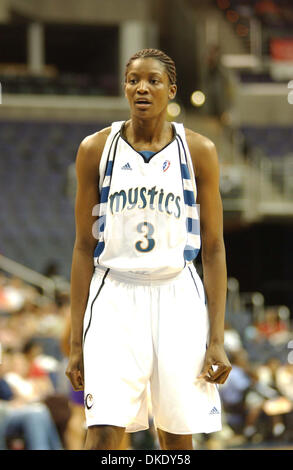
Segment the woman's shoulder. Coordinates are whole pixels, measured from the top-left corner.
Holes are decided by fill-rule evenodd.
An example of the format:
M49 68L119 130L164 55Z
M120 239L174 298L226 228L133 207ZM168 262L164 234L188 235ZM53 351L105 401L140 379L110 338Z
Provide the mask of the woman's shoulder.
M215 147L215 145L212 141L212 140L205 136L190 129L186 128L185 127L185 132L186 138L188 145L194 147L198 149L209 149Z
M96 132L85 137L80 144L84 149L85 150L89 151L93 149L97 151L97 147L104 147L105 143L106 143L107 139L111 132L111 126L102 129Z
M209 172L213 170L213 169L217 170L218 166L218 157L216 147L213 141L207 137L203 135L193 131L189 129L185 129L186 140L190 153L193 162L194 170L197 176L201 173Z
M107 139L111 132L111 127L108 127L87 136L80 143L77 155L77 162L81 163L87 167L92 165L96 166L100 159L102 155Z
M108 137L111 131L111 127L108 127L101 130L85 137L80 143L76 157L76 170L77 174L81 175L85 175L87 177L91 174L96 175L100 160Z

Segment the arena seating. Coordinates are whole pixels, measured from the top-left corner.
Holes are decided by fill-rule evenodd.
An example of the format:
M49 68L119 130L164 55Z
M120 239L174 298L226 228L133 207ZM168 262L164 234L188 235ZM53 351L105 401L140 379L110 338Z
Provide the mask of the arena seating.
M258 127L254 126L248 127L249 126L241 128L241 130L246 140L246 142L249 148L258 148L267 156L272 158L283 157L291 153L292 153L293 144L293 140L292 127L288 126L272 126Z
M282 27L287 26L292 26L293 22L292 9L292 2L289 0L269 0L271 1L263 0L230 0L230 8L237 11L241 16L252 17L256 16L262 21L263 25L270 27L278 26Z
M29 94L52 95L59 95L98 96L108 96L117 95L117 90L116 77L108 74L97 77L92 77L85 74L60 74L55 77L41 76L43 75L34 76L27 74L8 73L4 74L0 74L0 83L5 84L5 93L10 94Z
M59 273L69 279L72 252L75 234L74 217L74 205L66 191L68 168L75 160L77 150L80 143L84 137L104 127L101 123L36 122L30 121L16 122L0 121L0 150L1 154L0 181L2 196L0 200L0 253L42 273L48 264L55 261L59 267Z
M251 19L257 19L260 23L262 31L262 51L263 55L268 56L271 54L271 40L275 38L292 38L293 14L292 0L231 0L227 2L218 1L219 6L224 5L225 8L221 7L224 15L227 15L227 11L233 11L239 15L238 23L244 25L249 29ZM248 45L244 38L247 47Z

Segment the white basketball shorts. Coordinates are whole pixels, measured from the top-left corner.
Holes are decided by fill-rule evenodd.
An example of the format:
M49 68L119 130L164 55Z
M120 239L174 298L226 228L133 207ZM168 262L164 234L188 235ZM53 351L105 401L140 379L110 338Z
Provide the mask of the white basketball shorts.
M203 379L196 379L202 370L208 336L209 324L203 285L193 265L189 265L178 275L169 280L151 281L137 281L119 277L111 271L96 267L91 281L88 300L84 318L83 343L85 386L84 390L86 422L88 427L95 425L112 425L126 428L126 432L133 432L147 429L149 425L149 397L155 427L170 433L181 434L208 433L221 430L221 405L217 385L208 383Z

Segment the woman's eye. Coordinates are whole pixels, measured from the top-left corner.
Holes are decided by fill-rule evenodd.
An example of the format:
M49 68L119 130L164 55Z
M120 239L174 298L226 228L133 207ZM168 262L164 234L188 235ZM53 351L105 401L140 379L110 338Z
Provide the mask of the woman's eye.
M131 79L130 78L129 83L132 84L136 83L136 80L135 79Z

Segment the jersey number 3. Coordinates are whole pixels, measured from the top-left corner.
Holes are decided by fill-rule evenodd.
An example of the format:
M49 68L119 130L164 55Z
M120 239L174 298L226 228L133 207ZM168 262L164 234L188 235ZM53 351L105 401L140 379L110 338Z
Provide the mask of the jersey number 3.
M139 252L147 252L151 251L154 247L155 246L155 242L153 238L150 237L153 235L154 229L153 225L147 222L141 222L141 223L137 225L137 231L140 233L144 233L144 240L139 240L141 241L136 242L135 247Z

